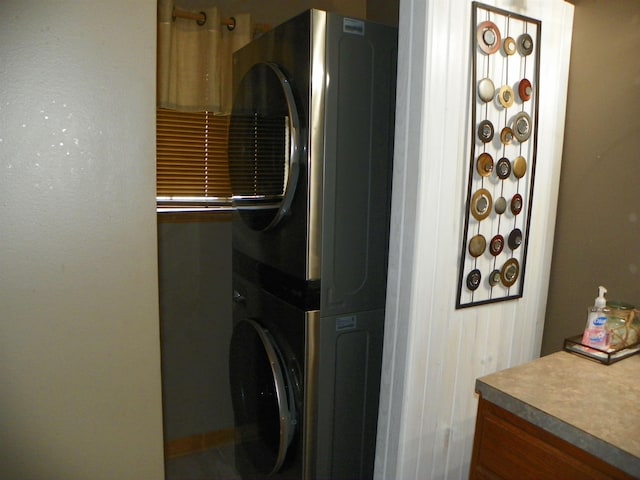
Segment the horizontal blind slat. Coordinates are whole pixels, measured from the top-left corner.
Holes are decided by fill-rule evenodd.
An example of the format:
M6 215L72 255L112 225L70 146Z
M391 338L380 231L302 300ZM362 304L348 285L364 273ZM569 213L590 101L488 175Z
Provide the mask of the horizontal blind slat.
M207 112L182 112L158 108L156 118L157 196L170 197L179 200L179 197L227 198L231 196L228 162L227 136L229 121L229 116L217 116Z

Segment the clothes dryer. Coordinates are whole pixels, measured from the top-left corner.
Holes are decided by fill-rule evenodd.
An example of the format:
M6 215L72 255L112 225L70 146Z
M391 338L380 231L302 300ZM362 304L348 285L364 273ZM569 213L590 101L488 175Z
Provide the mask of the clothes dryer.
M377 254L387 249L389 200L393 150L397 44L397 29L316 10L310 10L277 27L233 55L234 100L229 139L230 171L234 201L239 221L234 222L233 244L235 249L288 275L308 280L319 279L324 270L321 262L328 249L336 262L348 267L340 274L343 281L360 282L364 275L379 283L385 269L380 269Z

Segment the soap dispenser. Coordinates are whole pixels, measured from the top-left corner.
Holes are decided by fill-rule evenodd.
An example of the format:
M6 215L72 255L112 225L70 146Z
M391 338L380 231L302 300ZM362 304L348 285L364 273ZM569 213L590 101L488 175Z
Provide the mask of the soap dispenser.
M606 327L607 323L607 316L608 310L606 306L606 302L605 295L607 291L605 287L599 285L599 291L598 296L595 300L593 306L588 308L587 322L583 336L582 343L587 346L606 351L609 347L609 333Z

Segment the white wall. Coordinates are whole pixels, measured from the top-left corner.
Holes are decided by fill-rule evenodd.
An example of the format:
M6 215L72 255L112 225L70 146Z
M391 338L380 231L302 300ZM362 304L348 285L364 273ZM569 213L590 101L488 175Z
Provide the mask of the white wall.
M4 479L114 479L157 480L163 477L156 249L154 123L155 89L155 0L113 0L108 2L3 0L0 4L0 364L0 476Z
M573 7L560 0L519 1L513 0L484 2L541 20L541 73L537 165L524 294L522 299L460 310L455 309L460 246L464 214L469 149L471 9L470 0L439 1L409 0L400 4L398 97L387 317L375 479L460 479L468 477L477 402L474 386L476 378L538 357L543 327L552 248L562 146Z

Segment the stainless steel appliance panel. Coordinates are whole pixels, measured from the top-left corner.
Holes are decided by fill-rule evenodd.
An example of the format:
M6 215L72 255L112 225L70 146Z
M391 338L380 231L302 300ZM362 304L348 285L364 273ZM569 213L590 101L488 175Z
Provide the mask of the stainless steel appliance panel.
M373 478L384 326L384 310L374 310L321 319L319 315L309 317L307 325L307 362L305 425L306 429L305 440L305 479L368 479Z
M325 103L325 121L324 182L322 236L322 316L335 315L348 312L383 308L385 303L386 279L391 193L395 99L395 81L397 42L395 29L380 25L341 17L329 16L327 26L326 52L327 84Z

